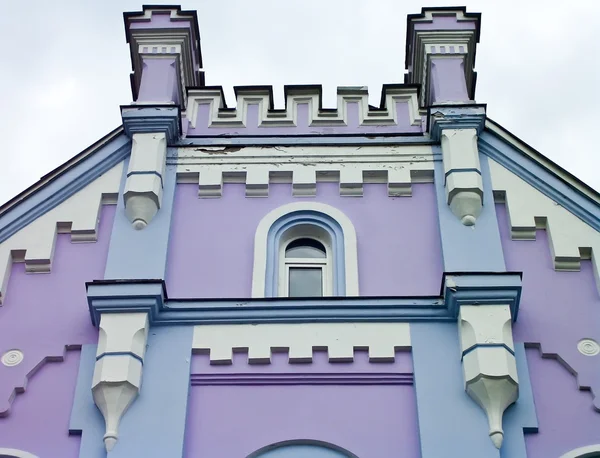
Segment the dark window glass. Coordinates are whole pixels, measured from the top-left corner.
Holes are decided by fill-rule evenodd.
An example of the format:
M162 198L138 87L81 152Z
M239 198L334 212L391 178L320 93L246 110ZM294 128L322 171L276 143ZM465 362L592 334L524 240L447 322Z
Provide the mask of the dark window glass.
M320 297L323 295L322 286L322 281L323 273L322 268L316 267L289 267L289 297Z
M326 251L323 244L313 239L303 238L295 240L288 245L286 249L286 258L326 258Z

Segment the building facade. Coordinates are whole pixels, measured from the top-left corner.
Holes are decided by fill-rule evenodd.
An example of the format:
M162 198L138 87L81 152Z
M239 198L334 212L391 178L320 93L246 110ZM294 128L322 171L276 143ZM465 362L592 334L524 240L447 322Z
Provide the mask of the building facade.
M336 108L322 107L320 86L286 86L284 109L275 109L269 86L237 87L235 108L227 105L221 87L205 86L196 13L175 7L149 6L123 17L132 60L132 103L121 107L122 125L0 208L0 457L83 458L179 457L230 458L568 458L600 456L600 268L595 257L600 251L600 195L487 117L485 104L475 102L475 56L481 17L462 8L428 8L408 17L405 83L384 85L379 108L369 105L365 87L338 87Z

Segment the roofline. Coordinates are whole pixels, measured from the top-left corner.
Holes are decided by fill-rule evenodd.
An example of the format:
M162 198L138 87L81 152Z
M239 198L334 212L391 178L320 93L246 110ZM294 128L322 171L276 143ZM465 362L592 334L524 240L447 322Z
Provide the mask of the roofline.
M35 194L42 189L48 184L55 180L64 174L91 155L98 149L111 141L123 133L123 126L119 126L101 138L67 161L43 176L35 183L0 206L0 217L15 207L20 203Z
M559 179L564 181L571 186L594 201L598 205L600 205L600 193L568 171L554 162L495 121L487 117L485 127L493 134L508 142L520 151L524 153L537 163Z

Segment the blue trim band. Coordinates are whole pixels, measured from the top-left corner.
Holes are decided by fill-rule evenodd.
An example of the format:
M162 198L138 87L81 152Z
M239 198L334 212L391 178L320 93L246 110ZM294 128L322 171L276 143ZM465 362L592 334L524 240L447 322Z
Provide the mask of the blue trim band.
M126 351L113 351L109 352L104 352L96 357L96 361L100 360L101 359L106 356L130 356L136 359L143 365L143 359L138 355L132 352Z
M131 143L125 134L121 133L107 143L90 153L88 157L48 182L42 189L27 197L19 204L0 216L0 243L4 241L37 218L43 215L79 191L122 161L130 154Z
M162 174L156 171L129 171L126 176L129 177L133 175L155 175L159 177L161 182L161 188L163 188L164 187Z
M517 315L521 290L521 276L517 273L493 274L487 273L445 274L442 293L439 297L358 297L284 298L213 299L209 298L168 299L163 280L114 280L87 282L87 294L92 323L97 326L102 313L148 313L150 324L154 326L181 324L213 324L335 322L362 321L369 322L418 321L456 321L460 305L509 305L514 320Z
M477 344L473 345L462 352L462 356L461 360L468 354L470 353L477 348L488 347L496 348L501 347L505 348L506 350L514 356L515 354L513 350L507 345L503 343L480 343L482 344Z
M597 204L536 162L492 133L483 132L479 139L478 146L480 151L494 160L510 171L514 173L530 185L562 206L595 229L600 231L600 212Z

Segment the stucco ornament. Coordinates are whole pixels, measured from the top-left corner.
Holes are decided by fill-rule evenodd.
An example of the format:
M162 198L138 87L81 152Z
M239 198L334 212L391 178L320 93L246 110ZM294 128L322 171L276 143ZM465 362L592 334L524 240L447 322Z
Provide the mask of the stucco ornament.
M463 360L463 369L465 380L465 390L469 395L487 414L489 426L489 436L496 448L501 448L504 436L502 425L502 420L505 409L518 399L518 380L512 333L512 325L510 308L506 305L491 305L475 306L467 305L460 307L459 318L459 328Z
M106 428L104 438L105 447L108 452L113 449L118 439L118 430L121 419L129 407L135 400L141 387L142 367L148 332L148 318L146 313L123 313L119 314L102 314L100 322L100 331L96 362L92 385L92 392L94 401L104 417Z
M134 229L142 230L150 223L161 207L163 188L163 179L165 166L167 142L165 133L135 133L132 137L132 148L124 194L125 208L126 215L131 222Z
M23 361L24 357L23 352L17 349L9 350L3 354L1 360L4 365L9 367L18 365Z

